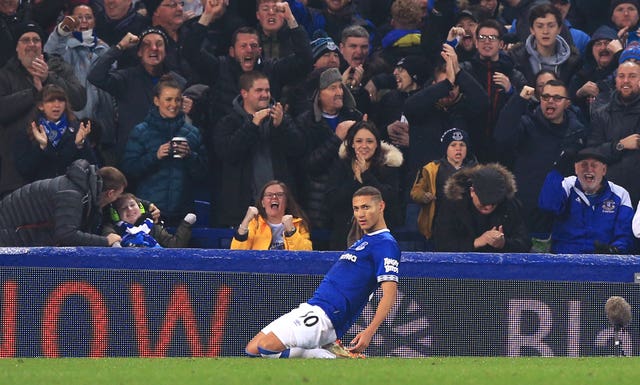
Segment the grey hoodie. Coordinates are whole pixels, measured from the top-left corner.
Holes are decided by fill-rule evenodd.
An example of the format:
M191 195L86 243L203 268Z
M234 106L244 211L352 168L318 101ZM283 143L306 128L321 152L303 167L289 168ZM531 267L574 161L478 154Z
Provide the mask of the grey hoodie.
M545 69L553 70L555 73L559 73L558 67L563 63L568 60L571 54L571 50L569 45L560 35L556 36L556 54L549 57L542 57L536 50L536 43L533 35L529 35L525 43L526 50L529 54L529 61L534 74L538 73L540 70Z

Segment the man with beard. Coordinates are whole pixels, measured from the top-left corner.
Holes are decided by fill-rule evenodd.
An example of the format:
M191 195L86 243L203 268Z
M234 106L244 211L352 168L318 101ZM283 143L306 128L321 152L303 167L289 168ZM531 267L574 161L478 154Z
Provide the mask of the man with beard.
M555 217L551 236L551 251L555 253L578 254L591 253L624 254L633 252L632 220L634 213L628 192L622 187L606 180L608 158L599 150L592 148L584 148L575 158L574 170L575 174L564 178L558 170L552 170L547 176L539 196L539 205L541 209L551 212Z
M621 54L615 80L616 88L612 95L609 103L592 112L592 128L588 143L589 146L594 146L609 159L608 174L611 181L627 189L634 203L640 199L640 180L637 176L637 169L640 162L640 65L640 46L633 44Z
M155 85L162 76L168 73L183 87L186 83L185 79L173 71L169 71L165 64L167 40L168 38L162 29L155 28L149 28L137 36L129 33L117 44L104 53L93 65L86 79L97 87L110 93L116 100L119 112L116 133L116 144L115 149L117 162L122 155L131 130L145 119L150 108L153 104L153 90ZM137 52L138 60L138 66L121 69L112 69L114 63L129 51Z
M470 132L474 131L480 118L485 112L489 105L487 94L482 87L468 72L460 68L455 51L450 45L444 43L441 55L445 63L440 65L435 69L432 83L407 98L405 102L403 111L409 125L409 142L408 171L409 175L415 175L422 166L441 157L440 138L445 131L454 127Z
M83 108L86 102L86 91L74 75L73 70L61 57L53 55L43 55L42 49L44 34L40 26L31 22L26 22L16 26L14 31L15 41L15 54L0 71L0 123L3 127L0 136L0 197L26 184L15 168L14 145L18 132L24 131L28 126L36 109L36 95L46 84L56 84L64 89L69 99L70 104L73 110L79 110Z
M538 194L548 171L557 163L562 154L574 154L584 146L587 139L587 131L573 110L569 109L570 103L566 86L560 80L551 80L546 83L540 96L540 104L532 111L528 107L535 90L531 87L525 86L519 95L514 95L501 111L494 133L497 152L508 153L513 159L512 170L521 187L515 195L522 203L522 211L531 232L546 233L550 231L551 220L537 209Z
M221 185L215 186L219 193L217 225L227 227L237 223L237 218L242 217L247 207L253 204L257 195L268 181L279 180L290 186L295 186L288 162L301 156L305 150L304 140L293 120L285 113L281 103L276 103L271 97L269 80L265 75L257 71L250 71L242 74L239 81L240 93L233 101L233 112L221 119L214 130L214 140L215 150L221 160Z
M460 64L461 68L466 69L487 92L490 105L480 129L475 131L472 135L474 146L474 151L479 161L483 163L504 160L496 149L493 137L494 128L500 112L509 99L526 85L526 80L521 72L517 70L511 58L502 51L504 44L503 39L504 28L494 20L487 20L480 23L475 31L475 37L477 52L470 60Z
M584 65L574 76L571 80L569 90L575 105L588 115L592 108L592 104L601 93L609 93L613 87L610 77L617 67L617 63L613 59L615 52L612 52L611 42L617 39L617 36L613 30L606 26L600 26L593 34L586 48ZM609 99L605 97L605 101Z

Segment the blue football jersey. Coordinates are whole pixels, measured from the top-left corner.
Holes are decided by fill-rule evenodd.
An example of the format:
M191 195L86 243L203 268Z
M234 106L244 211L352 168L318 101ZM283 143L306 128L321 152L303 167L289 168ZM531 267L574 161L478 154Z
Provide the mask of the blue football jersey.
M386 281L398 282L400 257L401 253L398 244L387 228L364 236L353 244L339 259L327 273L312 297L307 303L320 306L331 320L338 338L345 334L358 317L380 283Z

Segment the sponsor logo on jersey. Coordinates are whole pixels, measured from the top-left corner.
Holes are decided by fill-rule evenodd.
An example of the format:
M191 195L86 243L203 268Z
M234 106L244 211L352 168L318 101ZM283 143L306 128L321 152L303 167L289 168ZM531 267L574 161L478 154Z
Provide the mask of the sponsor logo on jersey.
M398 267L400 262L396 260L391 258L384 258L384 266L385 272L389 272L396 273L396 275L399 271Z
M602 207L602 212L605 213L615 213L616 208L616 204L615 201L611 200L607 200L603 202Z
M363 241L362 243L358 245L355 249L356 251L360 251L364 249L368 244L368 242L367 241Z
M355 263L357 260L357 256L349 253L344 253L346 254L342 254L339 259L342 260L347 260Z

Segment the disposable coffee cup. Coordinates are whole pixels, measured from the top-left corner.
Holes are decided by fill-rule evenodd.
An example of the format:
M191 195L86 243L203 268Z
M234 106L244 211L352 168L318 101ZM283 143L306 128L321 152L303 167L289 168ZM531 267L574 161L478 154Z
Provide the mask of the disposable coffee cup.
M186 141L188 140L184 137L173 137L170 142L171 146L171 151L173 158L183 158L183 154L177 151L179 144L188 142Z

